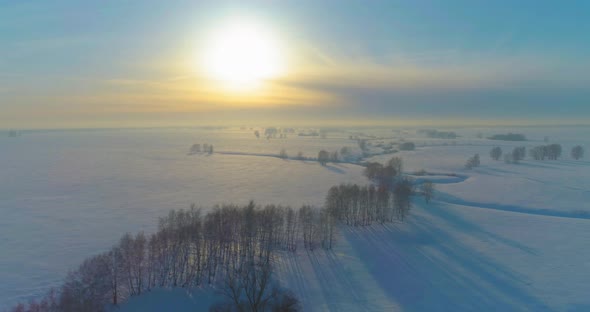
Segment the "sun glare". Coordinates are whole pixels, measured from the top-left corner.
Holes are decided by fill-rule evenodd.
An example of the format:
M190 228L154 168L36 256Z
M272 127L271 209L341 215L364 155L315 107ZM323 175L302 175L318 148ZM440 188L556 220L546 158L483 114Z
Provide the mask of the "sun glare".
M264 81L279 76L284 71L284 61L280 46L276 38L269 29L253 21L241 20L234 20L211 34L202 49L201 66L209 77L220 82L227 87L242 89L250 89L258 86Z

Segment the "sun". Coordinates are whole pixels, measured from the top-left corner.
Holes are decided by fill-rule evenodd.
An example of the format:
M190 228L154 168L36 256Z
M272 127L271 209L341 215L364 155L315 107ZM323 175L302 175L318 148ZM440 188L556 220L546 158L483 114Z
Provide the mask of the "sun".
M235 19L221 27L211 34L205 42L201 56L201 66L208 77L218 81L223 85L227 87L242 89L249 89L257 87L266 80L278 77L284 70L284 59L281 47L276 37L269 28L253 21L241 19Z

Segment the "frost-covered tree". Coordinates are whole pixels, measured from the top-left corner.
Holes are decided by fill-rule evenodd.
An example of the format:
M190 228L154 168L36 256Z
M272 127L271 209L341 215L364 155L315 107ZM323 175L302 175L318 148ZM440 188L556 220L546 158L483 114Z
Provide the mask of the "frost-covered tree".
M383 169L383 165L377 162L371 162L367 163L363 173L367 178L371 179L375 179L379 177Z
M490 154L491 158L496 161L500 159L502 155L502 151L501 147L495 147L491 149Z
M339 161L339 155L337 151L333 151L335 152L330 153L330 161L334 163L340 162Z
M547 155L550 160L555 160L561 156L562 152L562 146L559 144L551 144L547 146Z
M466 169L471 169L480 165L480 161L479 154L475 154L475 155L471 157L466 161L465 166Z
M325 150L321 150L318 154L318 162L322 165L326 165L330 158L330 154L326 151Z
M517 163L525 158L526 154L526 149L523 145L522 147L515 147L512 152L512 157L514 162Z
M421 186L421 191L427 203L429 203L432 198L433 198L435 189L433 184L432 181L426 180Z
M529 155L535 160L544 160L547 156L547 146L538 146L531 148L529 151Z
M104 277L105 268L97 256L86 259L76 270L69 273L61 289L59 300L59 311L70 312L84 311L93 312L103 312L105 307L104 303L109 301L110 295L110 286L108 282Z
M403 161L401 157L393 157L388 161L388 165L394 168L398 175L402 173L403 165Z
M571 151L571 157L575 159L576 160L578 160L584 157L584 149L582 146L578 145L574 147L573 147Z
M394 204L395 210L397 214L397 218L402 221L405 219L408 214L411 207L411 197L414 193L414 185L413 181L409 178L403 178L395 184L393 191Z

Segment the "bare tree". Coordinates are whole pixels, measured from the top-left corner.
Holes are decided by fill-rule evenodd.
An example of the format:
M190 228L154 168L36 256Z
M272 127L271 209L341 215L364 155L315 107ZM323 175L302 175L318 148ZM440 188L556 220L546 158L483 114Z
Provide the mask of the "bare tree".
M479 154L475 154L475 155L471 157L466 161L465 166L466 169L471 169L480 165L480 163Z
M475 166L473 162L473 160L474 159L470 158L466 161L465 166L465 168L470 170Z
M330 161L334 163L340 162L339 161L339 155L337 151L333 151L335 152L330 153Z
M432 182L432 181L427 180L426 182L425 180L421 187L422 194L427 202L428 204L433 197L434 195L434 189L435 191L434 185Z
M408 214L411 207L411 197L414 193L414 185L412 180L408 178L404 178L399 181L396 184L393 191L394 195L394 204L397 214L399 220L403 221Z
M536 160L544 160L547 156L548 150L547 146L537 146L529 150L529 153L532 158Z
M493 160L499 160L502 155L502 149L499 147L495 147L490 151L490 155Z
M574 147L573 147L571 151L571 157L575 159L576 160L578 160L584 157L584 149L582 146L578 145Z
M375 162L371 162L366 164L366 167L363 172L366 177L370 179L375 179L380 176L382 169L383 171L383 165L379 163Z
M547 146L547 155L550 160L555 160L561 156L562 152L562 148L560 144L551 144Z
M389 160L388 165L394 168L398 174L400 174L402 173L403 165L403 161L401 157L394 157Z
M276 287L272 289L274 294L273 299L271 304L270 311L275 312L296 312L301 311L301 308L299 300L291 291L281 291Z
M328 152L324 150L321 150L318 154L318 162L322 165L326 165L330 158L330 156Z
M525 158L526 154L526 149L523 145L523 147L515 147L512 152L512 156L514 164L515 163L517 163Z
M111 250L105 253L101 254L97 258L104 272L104 277L109 286L111 297L111 303L116 306L119 302L120 294L121 268L119 264L119 260L121 259L119 247L113 247Z
M273 294L271 291L271 266L269 261L265 261L261 263L246 266L246 270L241 274L243 288L245 296L247 300L250 311L256 312L259 311L264 311L267 305L272 298Z
M103 277L105 273L98 257L91 257L83 262L78 269L69 273L62 287L59 299L59 303L60 311L69 312L85 311L92 312L100 312L104 311L104 304L110 296L110 286Z

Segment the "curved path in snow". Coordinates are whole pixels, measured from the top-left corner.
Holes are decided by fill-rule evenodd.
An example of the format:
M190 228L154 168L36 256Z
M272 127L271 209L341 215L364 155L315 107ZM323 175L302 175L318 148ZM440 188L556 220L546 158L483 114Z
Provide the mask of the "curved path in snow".
M311 157L305 157L304 159L300 159L296 157L289 157L283 158L279 154L261 153L237 152L229 151L216 151L212 154L228 155L247 156L265 157L269 157L288 160L305 161L316 161L317 163L317 158ZM362 166L358 161L347 161L341 160L336 163L341 164L348 164ZM186 154L189 156L196 155L209 155L206 153L190 153Z
M435 200L439 202L482 209L489 209L512 212L545 216L569 218L582 219L590 219L590 213L583 211L562 211L551 209L534 208L516 205L493 203L484 203L466 200L444 193L437 192ZM442 173L428 173L427 175L416 177L416 184L421 184L428 180L437 184L452 184L461 183L469 179L469 175ZM428 178L428 176L433 176L433 178Z

